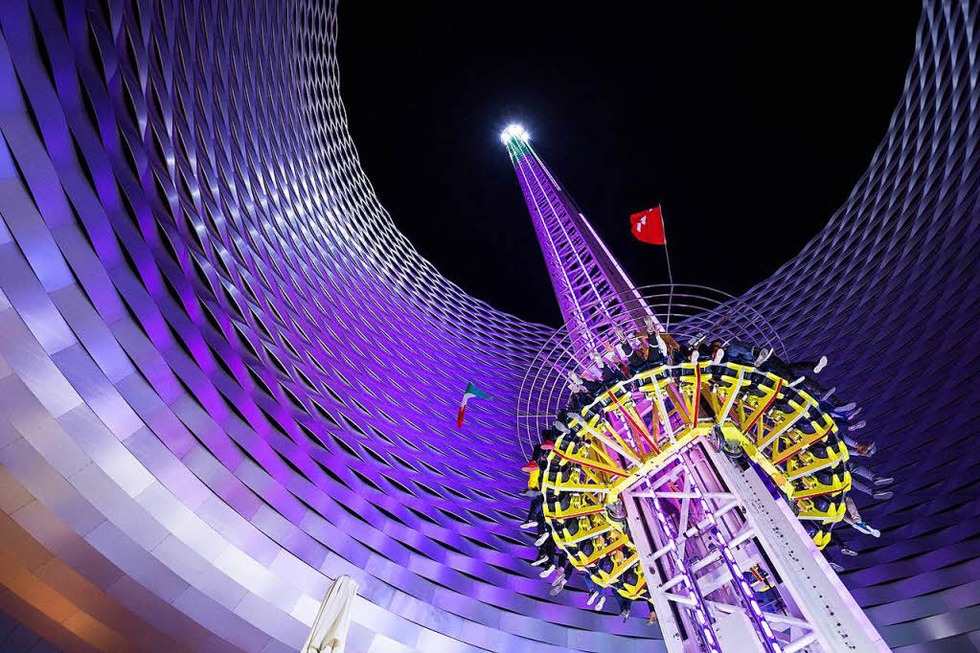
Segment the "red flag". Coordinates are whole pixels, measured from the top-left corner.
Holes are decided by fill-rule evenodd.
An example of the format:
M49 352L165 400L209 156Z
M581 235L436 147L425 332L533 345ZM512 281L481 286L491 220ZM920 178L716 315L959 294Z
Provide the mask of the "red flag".
M633 214L630 217L632 234L639 240L645 243L657 245L665 245L665 233L660 206Z

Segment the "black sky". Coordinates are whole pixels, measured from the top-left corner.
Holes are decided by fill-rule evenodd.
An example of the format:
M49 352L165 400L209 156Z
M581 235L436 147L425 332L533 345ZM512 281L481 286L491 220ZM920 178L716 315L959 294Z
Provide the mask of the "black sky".
M469 293L527 319L556 325L560 316L514 172L497 135L509 121L525 124L535 147L639 285L667 281L661 248L640 244L629 235L628 214L662 202L676 282L707 284L737 295L769 275L817 233L863 173L886 128L903 87L921 7L914 2L785 4L760 8L741 3L603 3L548 2L420 3L347 0L340 3L339 42L341 85L351 131L364 168L398 227L437 268ZM725 252L739 253L736 267L721 265Z

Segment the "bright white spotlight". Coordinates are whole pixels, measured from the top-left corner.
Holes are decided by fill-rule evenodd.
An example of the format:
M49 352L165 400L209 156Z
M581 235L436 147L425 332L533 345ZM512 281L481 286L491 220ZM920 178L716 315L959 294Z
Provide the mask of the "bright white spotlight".
M526 143L529 139L529 135L522 125L518 124L510 124L501 133L500 138L502 143L506 144L515 138Z

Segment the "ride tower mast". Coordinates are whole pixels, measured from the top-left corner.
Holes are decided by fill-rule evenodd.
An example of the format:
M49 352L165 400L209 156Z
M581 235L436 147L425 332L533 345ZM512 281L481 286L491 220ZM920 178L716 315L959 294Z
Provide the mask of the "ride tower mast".
M841 519L843 497L851 482L845 471L830 484L817 485L815 472L829 468L807 462L806 447L830 438L836 427L807 392L796 392L788 381L749 365L679 358L675 351L656 363L629 368L620 360L623 375L581 394L572 408L555 407L555 449L547 455L541 483L547 532L581 572L630 601L647 600L657 615L667 649L672 653L708 652L823 653L887 651L886 645L828 564L801 523L833 524ZM665 329L646 300L530 144L529 134L520 125L510 125L500 134L516 171L564 320L565 336L577 376L596 376L590 365L623 343L623 334L647 335L651 351L656 337ZM812 508L814 497L831 496L830 508ZM846 460L847 452L832 450L831 462ZM816 431L803 427L804 418L815 420Z

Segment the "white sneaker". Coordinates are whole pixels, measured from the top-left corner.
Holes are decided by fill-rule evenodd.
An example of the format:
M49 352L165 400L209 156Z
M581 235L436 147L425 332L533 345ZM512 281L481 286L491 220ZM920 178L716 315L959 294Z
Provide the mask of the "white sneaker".
M538 574L540 578L546 578L556 570L556 566L553 564Z
M720 348L716 350L712 361L716 364L720 364L722 361L725 354L724 349Z
M814 373L820 373L824 369L828 362L828 358L826 356L822 356L817 363L814 368Z
M864 534L870 535L876 538L880 538L880 531L872 527L864 522L856 522L852 524L855 529Z
M693 350L691 354L691 358L690 359L691 363L697 363L699 357L699 353L697 350Z
M555 596L559 594L564 589L566 582L563 576L559 576L560 582L556 583L549 592L550 596Z
M542 557L538 559L531 563L532 566L539 566L544 563L548 561L549 557L547 556L542 556Z
M550 536L550 532L546 531L541 534L535 542L535 546L541 546Z
M594 608L595 611L601 611L605 601L606 597L604 596L600 596L600 597Z
M534 527L538 525L536 521L528 521L520 525L520 528L526 530Z
M771 356L773 350L771 349L767 350L763 349L760 353L756 359L755 364L756 367L760 366L763 363Z
M859 430L865 427L866 425L866 421L862 420L859 422L849 426L850 431L851 430Z
M828 561L831 567L835 572L840 573L844 571L844 567L837 563L832 561Z
M587 600L587 605L590 606L593 604L600 595L598 591L593 591L589 596Z

